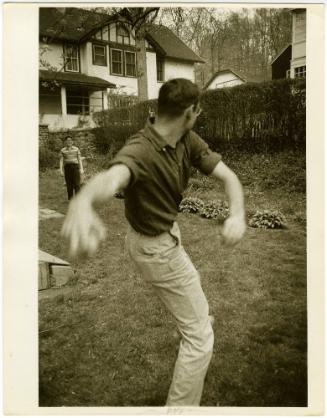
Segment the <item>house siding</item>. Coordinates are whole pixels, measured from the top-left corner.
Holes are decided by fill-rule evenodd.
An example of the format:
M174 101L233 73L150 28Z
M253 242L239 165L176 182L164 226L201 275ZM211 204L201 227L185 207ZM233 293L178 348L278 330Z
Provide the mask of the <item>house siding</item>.
M147 51L146 56L147 66L148 88L148 95L149 99L154 99L158 97L158 93L161 85L163 83L158 83L157 80L157 76L156 57L156 53Z
M292 58L291 63L290 74L291 78L294 78L295 68L307 65L306 64L306 10L294 10L292 18Z
M188 79L194 82L195 78L194 71L194 64L192 63L182 61L178 61L168 58L165 59L164 70L164 77L165 81L167 81L174 78L178 78L180 77ZM160 83L157 84L161 85Z
M221 88L230 87L242 84L244 83L244 81L238 78L235 74L231 73L224 73L216 76L210 83L207 87L207 89L214 89Z

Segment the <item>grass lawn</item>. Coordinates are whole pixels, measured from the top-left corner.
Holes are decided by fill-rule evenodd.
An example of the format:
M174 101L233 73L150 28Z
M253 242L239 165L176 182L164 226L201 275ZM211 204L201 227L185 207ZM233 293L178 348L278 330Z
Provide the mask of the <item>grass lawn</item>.
M201 406L307 406L307 356L305 184L305 159L282 154L274 157L255 156L239 160L235 167L244 185L249 212L259 209L280 209L287 218L289 228L281 230L266 230L249 228L243 241L234 250L227 249L220 245L220 226L215 220L208 220L192 214L179 214L179 220L184 245L201 275L203 287L208 299L211 312L215 317L214 329L215 339L214 354L207 374ZM39 314L40 406L164 406L179 344L172 319L136 272L124 249L124 238L127 225L123 215L123 201L115 199L99 211L109 228L108 239L92 259L71 260L76 274L65 292L50 298L40 297ZM66 192L58 172L50 170L40 175L40 206L67 212ZM59 237L62 219L40 220L39 248L68 260L66 244ZM201 178L192 180L187 194L207 199L223 197L221 187L210 181Z

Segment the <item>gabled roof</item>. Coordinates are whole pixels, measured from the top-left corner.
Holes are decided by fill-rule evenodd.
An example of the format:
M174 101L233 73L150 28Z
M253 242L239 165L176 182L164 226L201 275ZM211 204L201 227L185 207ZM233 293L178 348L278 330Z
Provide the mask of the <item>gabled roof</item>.
M206 89L217 76L226 73L233 73L236 77L245 82L246 82L246 80L245 78L241 76L233 70L229 69L223 69L225 70L220 70L214 73L212 76L204 86L203 89Z
M40 36L46 36L58 39L77 42L82 39L94 29L106 23L110 20L110 16L74 7L61 8L49 7L40 7L39 20L39 32Z
M112 83L98 77L88 76L84 74L78 73L56 72L52 72L44 70L39 70L39 79L42 81L53 81L55 80L64 84L77 85L82 85L86 87L94 87L102 89L110 88L114 88L117 86Z
M172 58L195 62L199 62L204 63L205 61L195 53L179 38L168 28L164 26L160 25L151 25L147 31L147 37L150 43L154 44L155 48L156 46L164 56Z
M271 63L271 65L284 53L289 49L287 48L291 48L292 50L292 45L291 43L287 45L281 50L281 51L273 60Z
M47 36L56 39L74 42L83 42L95 30L113 20L117 20L117 15L108 16L110 15L74 7L61 8L47 7L40 7L39 28L40 36ZM153 46L164 56L171 58L194 62L206 62L196 54L180 39L167 27L160 25L149 25L146 37Z

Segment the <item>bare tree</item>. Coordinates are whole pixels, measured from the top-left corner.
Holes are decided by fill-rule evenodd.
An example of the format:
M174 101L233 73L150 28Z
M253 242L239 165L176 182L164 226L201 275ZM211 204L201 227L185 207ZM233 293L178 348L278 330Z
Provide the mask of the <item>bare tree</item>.
M265 8L243 8L239 10L212 8L166 8L161 11L164 23L180 37L185 43L206 60L206 64L197 64L196 69L196 78L201 84L212 76L215 71L228 68L239 71L249 80L258 81L270 79L270 62L291 40L291 16L288 9L277 8L273 9Z

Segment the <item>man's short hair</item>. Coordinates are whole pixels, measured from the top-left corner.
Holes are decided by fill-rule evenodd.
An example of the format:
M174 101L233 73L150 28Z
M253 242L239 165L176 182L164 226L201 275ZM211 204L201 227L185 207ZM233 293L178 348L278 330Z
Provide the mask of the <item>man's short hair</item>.
M72 136L68 135L64 137L64 140L65 142L69 139L73 140Z
M173 118L181 116L182 114L189 106L198 104L200 96L200 92L198 86L189 80L182 78L177 78L168 81L162 85L159 91L158 104L158 115Z

